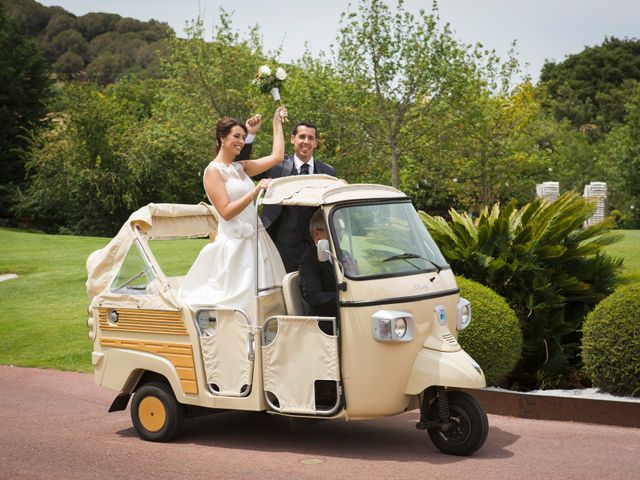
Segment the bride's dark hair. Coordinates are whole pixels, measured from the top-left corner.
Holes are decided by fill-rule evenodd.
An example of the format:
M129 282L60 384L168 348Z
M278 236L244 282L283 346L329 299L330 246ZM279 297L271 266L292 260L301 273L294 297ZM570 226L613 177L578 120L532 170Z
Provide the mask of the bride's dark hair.
M217 151L219 151L221 147L221 139L229 134L231 130L234 126L240 126L244 131L246 136L248 132L246 127L243 123L236 119L228 117L224 117L217 123L216 128L216 139Z

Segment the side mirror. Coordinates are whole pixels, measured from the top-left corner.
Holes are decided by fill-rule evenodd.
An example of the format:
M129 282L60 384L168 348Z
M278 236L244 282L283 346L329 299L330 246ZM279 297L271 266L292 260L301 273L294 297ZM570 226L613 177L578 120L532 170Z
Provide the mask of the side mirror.
M320 239L317 244L317 254L319 262L324 262L329 261L333 263L334 259L338 267L337 280L338 288L343 291L346 291L347 287L346 283L344 280L344 268L342 264L335 256L330 249L329 241L325 239Z
M332 257L330 249L329 241L325 239L320 239L317 244L317 252L318 260L321 262L331 261Z

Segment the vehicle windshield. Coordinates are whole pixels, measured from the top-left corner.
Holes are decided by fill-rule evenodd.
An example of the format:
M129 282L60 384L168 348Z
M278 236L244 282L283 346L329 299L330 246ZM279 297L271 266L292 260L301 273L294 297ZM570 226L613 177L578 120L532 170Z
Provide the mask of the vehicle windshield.
M385 202L339 207L334 210L330 220L333 238L338 240L337 256L343 264L346 276L350 278L375 277L390 277L438 270L449 266L410 202L389 203Z

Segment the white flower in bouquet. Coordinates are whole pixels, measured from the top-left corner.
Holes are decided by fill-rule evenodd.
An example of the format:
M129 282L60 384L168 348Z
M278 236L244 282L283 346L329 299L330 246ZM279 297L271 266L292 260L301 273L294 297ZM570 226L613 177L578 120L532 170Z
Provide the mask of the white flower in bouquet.
M258 71L259 75L264 76L269 76L273 73L272 72L270 67L266 65L261 65Z
M286 79L287 75L286 71L281 67L278 67L276 71L275 76L278 80L284 81Z

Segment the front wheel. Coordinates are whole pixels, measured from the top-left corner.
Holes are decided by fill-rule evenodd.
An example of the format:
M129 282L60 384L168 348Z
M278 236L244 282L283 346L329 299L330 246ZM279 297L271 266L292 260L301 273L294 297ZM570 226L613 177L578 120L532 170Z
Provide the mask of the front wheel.
M440 427L435 427L428 430L430 438L436 447L444 453L452 455L468 456L478 450L485 442L488 432L488 419L484 410L476 399L471 395L462 391L448 391L447 395L449 407L449 423Z
M156 382L150 382L139 387L135 393L131 407L131 416L134 427L141 438L145 440L159 442L168 442L180 431L184 418L184 407L178 403L170 387L164 383Z

